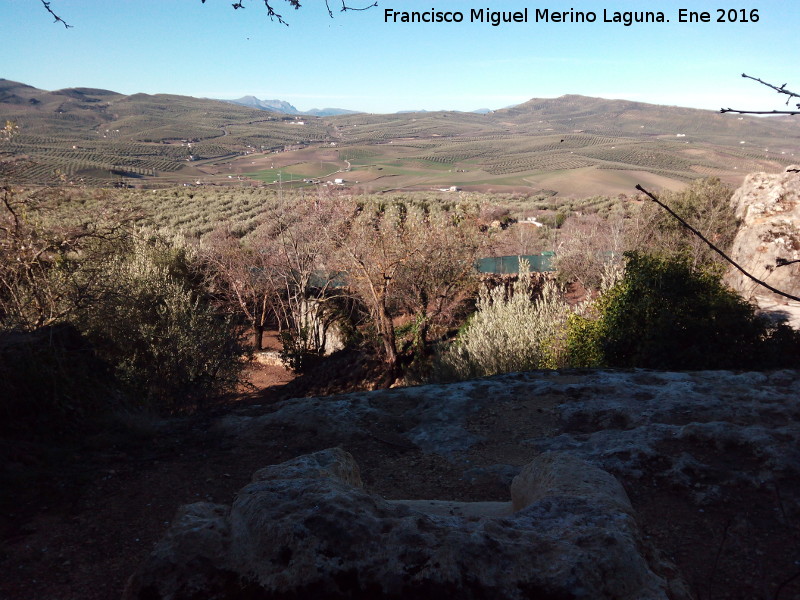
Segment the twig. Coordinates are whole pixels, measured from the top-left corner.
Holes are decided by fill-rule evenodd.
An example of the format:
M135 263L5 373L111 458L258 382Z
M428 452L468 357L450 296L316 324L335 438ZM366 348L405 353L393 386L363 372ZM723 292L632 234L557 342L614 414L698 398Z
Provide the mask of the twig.
M73 27L68 24L50 8L50 2L45 0L41 0L42 4L47 11L54 17L56 23L61 22L67 29Z
M800 297L794 296L777 289L752 275L707 239L698 231L652 194L637 183L636 189L644 193L656 203L663 208L672 216L709 246L713 250L747 277L756 283L781 296L800 302Z
M347 6L345 0L341 0L342 7L340 10L341 12L352 11L364 11L378 6L378 2L376 1L369 5L364 7L353 7ZM326 8L331 18L335 18L329 4L329 0L325 0Z
M750 76L742 72L742 77L753 80L774 90L780 94L784 94L788 96L786 103L787 107L791 98L800 98L800 94L791 91L786 88L786 83L780 86L777 86L764 81L759 78ZM800 115L800 110L781 111L774 110L772 111L762 111L742 110L727 108L722 108L719 112L724 113L750 114L763 115ZM800 102L795 106L800 109Z
M746 74L742 72L742 77L750 79L756 81L761 84L771 88L781 94L785 94L789 96L787 99L786 103L787 107L792 97L800 98L800 94L792 92L786 88L786 83L780 86L776 86L764 81L759 78L753 77Z
M719 113L733 113L742 114L765 115L800 115L800 110L796 111L781 111L777 110L767 111L761 111L743 110L728 108L721 108Z
M267 12L267 16L272 20L276 20L281 24L288 26L290 24L285 21L281 14L277 13L270 2L272 0L263 0ZM346 5L346 0L341 0L341 12L352 11L364 11L378 6L377 0L368 6L360 7L354 7ZM237 0L231 6L236 10L245 8L243 0ZM301 7L299 0L286 0L295 10ZM334 18L333 11L330 6L330 0L325 0L326 9L330 17ZM203 4L207 0L201 0Z
M800 572L797 572L782 582L780 584L777 588L774 595L774 600L778 600L781 593L784 588L791 583L800 576Z
M797 263L800 263L800 259L793 260L789 260L782 258L778 257L777 259L776 257L776 268L785 266Z

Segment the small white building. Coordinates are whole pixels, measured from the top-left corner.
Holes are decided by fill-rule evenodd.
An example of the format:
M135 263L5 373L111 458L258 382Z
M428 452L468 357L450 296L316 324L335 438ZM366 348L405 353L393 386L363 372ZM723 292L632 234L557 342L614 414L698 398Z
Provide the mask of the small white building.
M523 224L533 225L537 227L542 227L543 223L539 222L535 217L530 216L519 222Z

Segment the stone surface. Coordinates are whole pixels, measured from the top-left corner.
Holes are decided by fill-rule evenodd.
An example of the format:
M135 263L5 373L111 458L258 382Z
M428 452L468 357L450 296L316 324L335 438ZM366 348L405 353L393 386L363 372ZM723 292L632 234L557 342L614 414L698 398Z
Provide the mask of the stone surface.
M517 373L447 385L431 385L323 398L291 399L272 406L266 415L228 415L215 425L215 431L236 440L267 440L274 428L285 428L320 443L345 445L371 436L401 450L411 448L446 459L459 469L461 479L477 483L494 481L503 488L533 456L546 451L566 452L598 466L623 480L637 479L650 472L670 486L691 487L692 493L721 484L759 486L800 476L800 375L797 371L751 372L708 371L687 373L673 372L596 370L589 372L539 372ZM486 421L493 427L493 414L509 410L517 434L505 440L486 440L482 425ZM748 469L722 469L698 447L713 447ZM687 464L695 464L688 477ZM393 429L391 440L384 430ZM373 433L379 424L383 432Z
M275 350L267 350L258 352L253 355L253 359L260 364L267 366L272 366L285 367L284 361L281 357L280 352Z
M569 455L548 451L523 468L520 474L514 478L511 487L512 506L516 512L548 496L591 497L611 510L633 515L633 509L624 490L618 481L610 474L598 468L587 468L585 461Z
M782 291L795 296L800 296L800 263L776 268L776 259L796 260L800 258L800 166L790 166L784 173L776 174L756 173L748 175L743 184L734 194L731 200L741 224L730 252L730 257L755 277ZM761 305L779 299L783 303L785 299L756 284L732 267L726 277L726 281L736 290L746 297L759 299Z
M407 539L428 539L427 527L437 529L454 517L472 523L478 537L512 513L508 486L538 455L568 456L602 469L622 483L636 511L636 519L654 544L680 565L696 597L717 597L723 572L726 589L741 590L742 597L756 597L767 588L771 594L797 571L794 555L781 549L794 546L800 514L800 372L787 370L770 372L658 372L638 369L516 373L448 385L433 385L319 398L294 399L263 406L245 406L218 421L212 431L222 444L268 448L282 459L340 445L357 455L366 487L390 498L411 498L415 501L383 500L360 489L355 478L343 489L331 477L313 480L333 496L355 501L334 512L343 519L356 510L378 521L375 511L400 524L421 513L416 530L406 530ZM580 495L583 479L556 474L571 459L565 458L547 468L557 487L544 475L527 474L539 485L526 491L538 506L548 503L561 521L586 519L585 500L558 500L566 493ZM602 502L597 496L591 502L599 514L633 519L618 489L606 479L609 487ZM277 480L257 483L297 490L298 481L285 479L288 466L276 468ZM646 552L651 570L666 580L675 581L670 569ZM782 598L800 592L795 583L783 587ZM211 579L222 586L236 569L226 575L217 573ZM215 512L208 523L223 532ZM538 549L551 558L559 555L553 548ZM332 469L318 464L311 469L321 474ZM222 571L242 567L220 561ZM604 475L591 488L604 488ZM679 585L671 594L682 598ZM571 548L568 536L561 550Z
M689 598L679 580L667 581L655 574L645 557L643 541L624 490L612 476L582 460L560 453L545 453L524 468L512 485L514 512L494 503L477 503L473 508L420 503L389 502L362 489L357 465L348 453L332 448L260 470L239 493L231 508L203 503L184 507L168 533L128 585L126 599L237 598L383 598L602 599L631 600Z

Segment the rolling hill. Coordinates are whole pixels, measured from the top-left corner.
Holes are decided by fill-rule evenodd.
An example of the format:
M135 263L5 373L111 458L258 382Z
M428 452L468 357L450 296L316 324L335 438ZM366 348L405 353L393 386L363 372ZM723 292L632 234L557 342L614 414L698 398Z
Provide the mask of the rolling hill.
M321 117L290 115L220 101L172 95L120 94L112 91L84 88L47 91L0 78L0 119L15 121L19 134L0 148L6 157L21 158L7 176L20 182L41 184L67 182L79 185L129 185L152 186L181 183L225 183L231 180L302 185L337 178L366 191L460 187L468 189L535 193L545 191L575 196L629 192L636 183L674 189L697 177L717 176L736 184L751 170L776 171L800 160L800 120L789 117L762 118L719 114L711 111L569 95L550 99L533 99L520 105L483 114L441 111L379 115L360 113Z

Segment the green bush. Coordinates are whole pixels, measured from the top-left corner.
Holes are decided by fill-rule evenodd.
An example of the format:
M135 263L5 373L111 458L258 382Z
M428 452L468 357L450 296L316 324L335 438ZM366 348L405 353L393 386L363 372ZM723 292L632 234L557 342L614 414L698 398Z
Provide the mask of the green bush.
M576 318L568 324L567 343L567 362L573 366L599 366L686 370L767 368L797 365L800 340L797 333L784 326L773 326L766 320L756 315L755 308L722 283L719 270L712 267L693 268L689 256L658 256L626 252L627 264L624 277L598 301L595 308L600 318L593 322Z
M137 237L107 265L107 290L101 299L82 315L81 323L103 358L111 364L117 377L137 403L161 411L172 411L193 407L234 385L242 365L240 358L244 352L238 341L240 332L232 316L217 314L194 275L187 249L158 238L145 239Z
M568 366L578 368L603 366L604 359L600 326L601 322L595 319L591 319L581 315L575 314L569 317L566 324L565 362Z
M299 331L295 329L285 330L279 334L282 347L280 352L280 356L284 364L291 370L296 373L302 373L309 370L319 363L322 356L321 352L314 347L312 336L308 328L302 326Z

